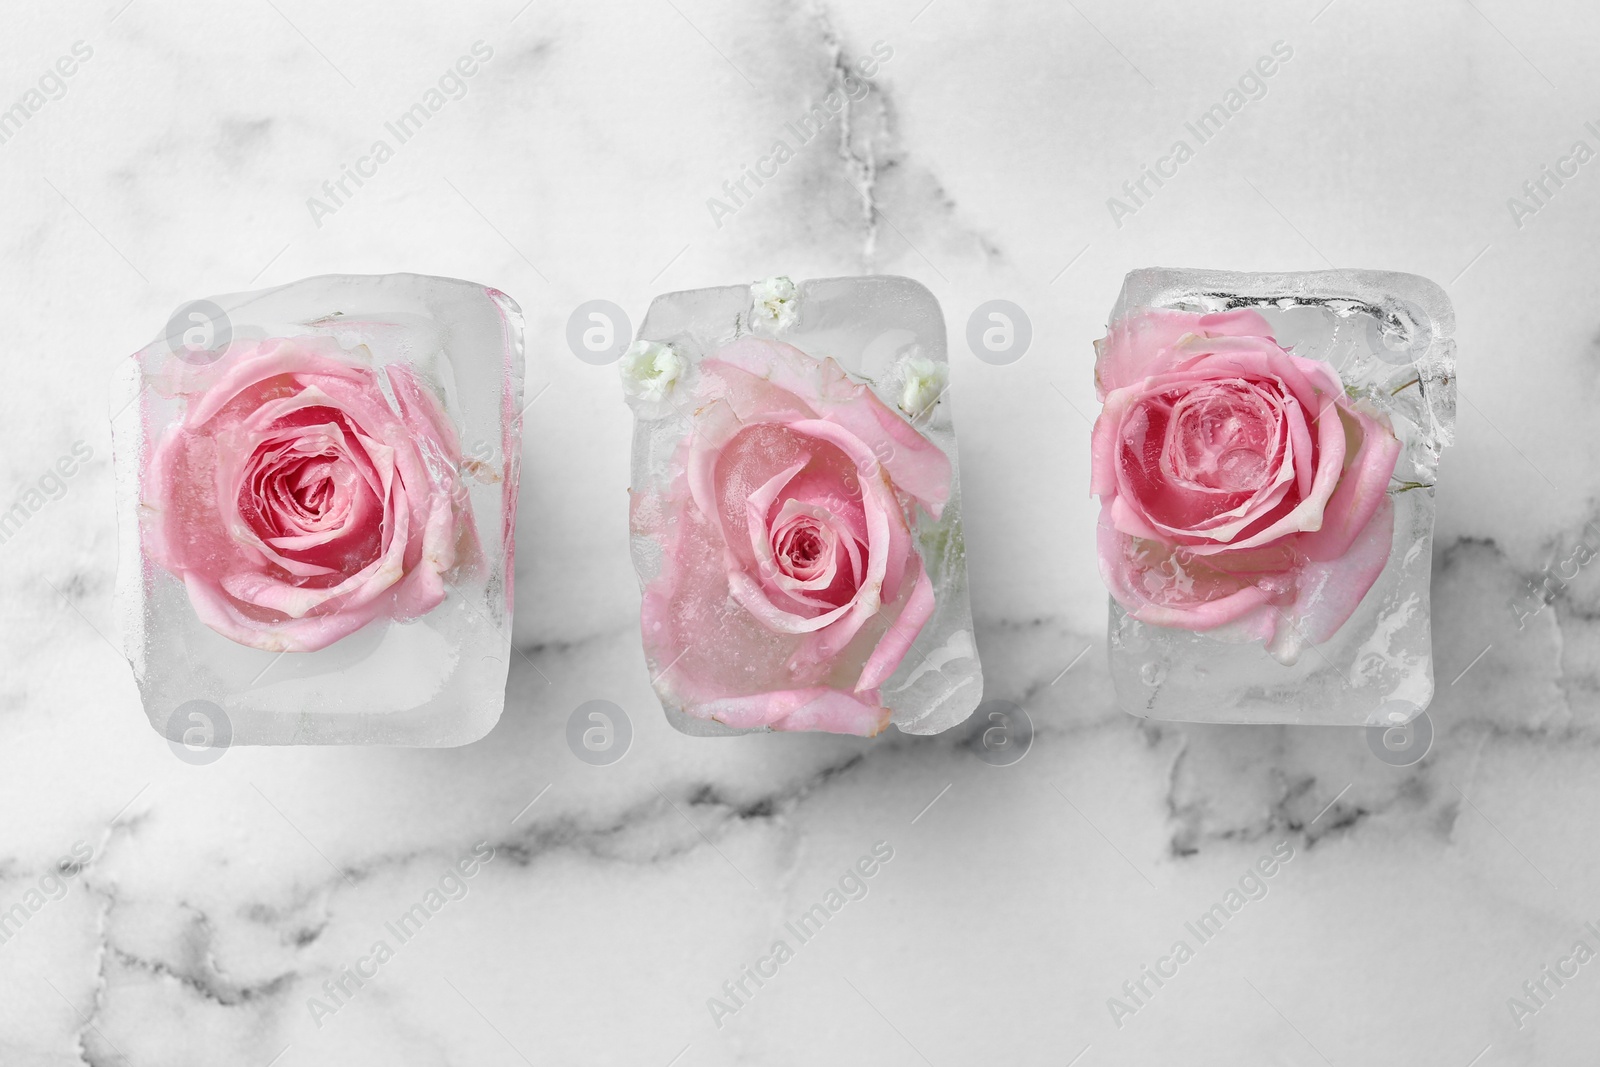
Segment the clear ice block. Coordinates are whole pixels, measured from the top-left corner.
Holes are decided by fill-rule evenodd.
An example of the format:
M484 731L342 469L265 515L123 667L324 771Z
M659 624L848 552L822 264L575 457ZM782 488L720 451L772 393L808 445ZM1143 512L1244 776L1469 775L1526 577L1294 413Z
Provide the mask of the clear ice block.
M523 355L522 312L505 293L460 280L400 275L315 277L264 291L222 295L180 307L162 336L124 363L112 404L120 525L119 599L126 648L151 725L176 745L315 744L461 745L484 736L500 718L509 661L513 539L520 456ZM306 564L301 541L262 533L259 482L271 476L272 503L315 525L348 521L326 556ZM300 433L297 423L316 424L325 451L293 452L287 468L278 435ZM281 359L283 372L252 385L205 423L208 400L264 373L262 359ZM254 430L249 417L287 398L304 408ZM229 509L230 462L253 479ZM318 588L358 575L350 596L326 597ZM342 511L327 502L358 478L372 490L348 489ZM195 475L205 462L215 461L215 482ZM282 610L262 608L267 587Z
M1407 722L1426 708L1434 691L1429 606L1435 474L1442 449L1452 441L1455 413L1454 312L1444 290L1422 277L1394 272L1343 270L1295 273L1250 273L1156 268L1129 273L1112 314L1113 323L1138 308L1157 308L1206 313L1251 307L1268 321L1280 346L1332 365L1350 396L1367 400L1387 416L1402 447L1387 494L1396 509L1391 550L1383 569L1352 615L1327 641L1306 647L1292 666L1283 665L1259 642L1230 642L1209 634L1142 623L1132 618L1114 598L1110 602L1110 661L1119 704L1131 714L1158 719L1208 722L1388 726Z
M931 443L940 464L948 460L948 495L937 518L899 483L894 487L912 544L931 583L934 607L890 676L870 688L893 723L906 733L931 735L966 720L981 699L982 675L973 634L962 537L956 439L950 409L945 331L941 308L925 287L904 277L818 279L794 285L788 279L667 294L655 299L622 366L625 393L635 416L632 466L633 557L645 596L644 642L650 675L671 724L687 734L718 735L773 728L768 725L729 725L713 702L704 699L708 677L721 694L743 699L744 723L785 701L802 712L781 729L805 728L805 705L824 689L850 693L863 677L859 662L878 631L894 631L901 621L887 616L907 602L909 576L895 601L882 605L865 627L866 641L853 641L830 662L800 662L804 636L774 632L734 595L736 556L767 535L738 529L731 548L724 533L708 552L683 547L705 518L689 491L684 459L696 434L717 434L714 421L731 408L741 430L773 413L757 404L724 403L727 372L702 373L702 365L738 340L779 341L800 350L799 370L760 366L767 349L756 349L756 379L768 374L774 383L828 373L809 361L835 360L847 376L836 388L868 387L875 402L851 410L874 410L895 432L916 432L899 445L901 454L917 453ZM892 482L900 463L893 446L876 454ZM704 583L692 599L667 595L692 580ZM878 465L871 460L855 469L863 482L878 477ZM823 725L839 732L873 733L882 721L859 729ZM753 485L742 485L733 506L741 509ZM663 634L680 627L681 649ZM763 514L774 514L788 503L780 497ZM751 567L745 577L758 585L764 576ZM664 610L653 616L651 598L659 596ZM862 429L848 413L838 418ZM709 561L699 568L690 555Z

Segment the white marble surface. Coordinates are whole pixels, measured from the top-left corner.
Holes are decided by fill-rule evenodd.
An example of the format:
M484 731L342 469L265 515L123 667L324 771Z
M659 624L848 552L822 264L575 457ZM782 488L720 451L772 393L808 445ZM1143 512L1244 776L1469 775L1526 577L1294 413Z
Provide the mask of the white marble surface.
M1593 6L1481 0L981 4L965 0L808 4L671 2L324 5L307 1L10 3L0 10L0 105L23 94L80 40L93 54L0 148L1 488L19 496L80 440L94 457L0 549L0 910L24 902L76 844L89 863L0 946L0 1064L15 1065L683 1064L1589 1064L1600 1038L1600 963L1589 962L1518 1029L1506 1002L1600 922L1600 568L1588 568L1520 631L1512 607L1523 584L1600 523L1595 435L1600 319L1600 161L1588 162L1518 227L1506 200L1600 127ZM117 645L107 387L114 361L146 342L181 300L322 273L398 270L469 277L505 288L528 310L533 361L519 538L515 661L504 719L486 740L458 751L236 749L204 768L181 763L146 723ZM1443 462L1434 586L1438 677L1433 753L1406 770L1379 763L1357 731L1144 725L1111 706L1087 477L1090 348L1126 269L1152 264L1304 270L1332 264L1410 270L1448 284L1459 315L1461 439ZM625 518L629 418L612 375L565 350L565 317L584 299L613 299L638 319L653 293L782 273L808 277L872 271L907 273L934 289L950 321L974 605L990 695L1025 703L1039 731L1031 753L1007 769L981 763L958 736L682 738L654 707L638 644ZM894 48L847 127L807 146L719 228L705 205L878 40ZM494 54L454 100L319 227L305 204L480 39ZM1253 101L1118 228L1105 204L1280 40L1294 53ZM879 840L894 858L719 1029L706 1005ZM1028 309L1035 347L1009 368L979 363L958 340L973 307L998 296ZM566 716L593 697L625 706L636 735L621 763L590 768L565 747ZM1185 930L1275 845L1294 856L1209 944ZM480 841L495 856L404 945L386 929ZM1196 955L1118 1028L1106 1001L1183 938ZM384 938L396 952L335 1014L313 1022L307 1000Z

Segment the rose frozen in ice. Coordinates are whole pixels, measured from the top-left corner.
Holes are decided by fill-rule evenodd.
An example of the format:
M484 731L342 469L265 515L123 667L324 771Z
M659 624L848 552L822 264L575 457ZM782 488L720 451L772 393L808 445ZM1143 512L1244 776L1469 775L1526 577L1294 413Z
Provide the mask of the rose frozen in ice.
M1266 320L1250 309L1203 315L1149 308L1118 320L1097 347L1096 381L1103 407L1093 430L1091 491L1101 499L1099 566L1111 593L1133 617L1149 624L1209 632L1231 639L1265 641L1271 654L1292 664L1305 644L1326 641L1350 616L1386 564L1392 544L1394 509L1387 490L1401 447L1387 422L1366 404L1350 400L1330 364L1294 355L1278 345Z
M412 620L443 602L447 584L482 560L464 488L457 473L462 458L455 429L428 384L405 363L375 369L364 348L348 353L330 339L308 337L237 343L186 392L183 417L163 431L151 451L143 492L144 542L149 558L183 581L197 617L235 642L269 651L315 652L376 619Z
M936 606L933 586L913 538L918 508L937 519L951 492L952 469L946 455L864 385L852 381L833 359L818 360L787 344L745 337L699 362L697 387L681 408L692 424L673 456L666 485L631 494L634 534L659 547L659 569L644 587L642 638L663 698L692 715L733 726L875 735L890 720L879 691L905 657Z

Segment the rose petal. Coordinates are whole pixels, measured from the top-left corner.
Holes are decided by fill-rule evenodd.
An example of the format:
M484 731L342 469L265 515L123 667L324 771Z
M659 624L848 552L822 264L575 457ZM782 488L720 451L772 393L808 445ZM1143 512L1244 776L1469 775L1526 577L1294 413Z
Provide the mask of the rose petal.
M895 485L915 498L937 519L949 496L952 468L943 451L874 394L866 385L852 381L832 358L816 360L790 345L748 337L727 345L701 364L702 370L732 368L768 382L805 403L820 417L844 426L871 451L888 470Z
M1300 550L1312 560L1331 561L1348 552L1356 539L1373 520L1373 516L1387 499L1387 489L1401 451L1401 444L1388 429L1369 416L1359 411L1340 409L1339 414L1346 427L1347 439L1356 446L1354 454L1347 453L1346 466L1338 485L1324 510L1328 518L1319 530L1304 534L1296 541Z
M1256 311L1246 309L1203 315L1164 309L1140 309L1113 323L1104 339L1096 343L1096 385L1102 402L1111 392L1135 384L1160 371L1164 361L1170 359L1180 340L1189 335L1205 338L1225 336L1272 336L1270 327Z
M185 587L197 617L207 626L237 643L272 652L304 652L317 651L354 632L375 619L378 613L376 605L330 614L297 619L270 620L245 614L216 586L193 574L184 574Z
M918 557L914 563L916 573L911 592L897 619L891 624L864 667L857 685L858 690L879 688L892 676L934 612L936 606L932 582Z
M766 726L778 731L821 731L871 737L885 730L890 718L890 709L877 705L877 693L852 694L833 688L811 687L706 701L697 711L705 717L739 729Z
M1293 665L1304 646L1324 643L1348 621L1382 572L1391 554L1394 523L1394 506L1386 495L1379 497L1379 506L1346 551L1337 558L1308 562L1298 574L1295 599L1290 607L1275 614L1274 629L1267 649L1284 664Z
M1132 538L1116 529L1104 506L1098 529L1098 556L1102 577L1113 597L1135 618L1149 624L1201 631L1210 630L1241 619L1268 602L1270 595L1261 585L1246 581L1234 581L1229 592L1225 574L1216 576L1225 591L1207 590L1203 596L1184 596L1181 581L1165 587L1169 595L1162 602L1151 598L1145 583L1150 570L1140 566L1135 557Z

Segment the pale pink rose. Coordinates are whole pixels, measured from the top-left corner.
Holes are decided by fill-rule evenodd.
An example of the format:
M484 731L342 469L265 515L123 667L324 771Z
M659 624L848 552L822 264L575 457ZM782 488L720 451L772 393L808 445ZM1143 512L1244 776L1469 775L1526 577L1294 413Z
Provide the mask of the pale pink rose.
M664 491L632 493L633 532L661 546L660 571L645 585L641 620L645 650L664 697L690 714L733 726L875 735L890 719L878 689L896 670L935 608L934 592L912 536L918 506L937 518L950 494L952 466L943 452L830 359L817 360L790 345L744 338L699 362L696 390L674 402L693 424L673 458L672 482Z
M1259 313L1244 309L1206 316L1157 309L1138 312L1114 324L1098 348L1096 379L1103 407L1093 430L1091 490L1102 502L1099 539L1100 570L1112 594L1133 617L1150 624L1200 631L1216 630L1229 639L1264 640L1277 658L1291 664L1304 644L1324 642L1349 618L1390 557L1394 516L1387 490L1401 446L1384 420L1348 397L1331 365L1284 351Z
M456 432L432 390L404 363L379 370L329 339L308 337L234 343L188 397L181 420L167 427L153 446L145 472L142 500L144 545L149 558L183 581L196 614L206 625L236 642L269 651L315 652L376 619L411 620L440 605L458 569L478 566L482 559L458 467L461 461Z

